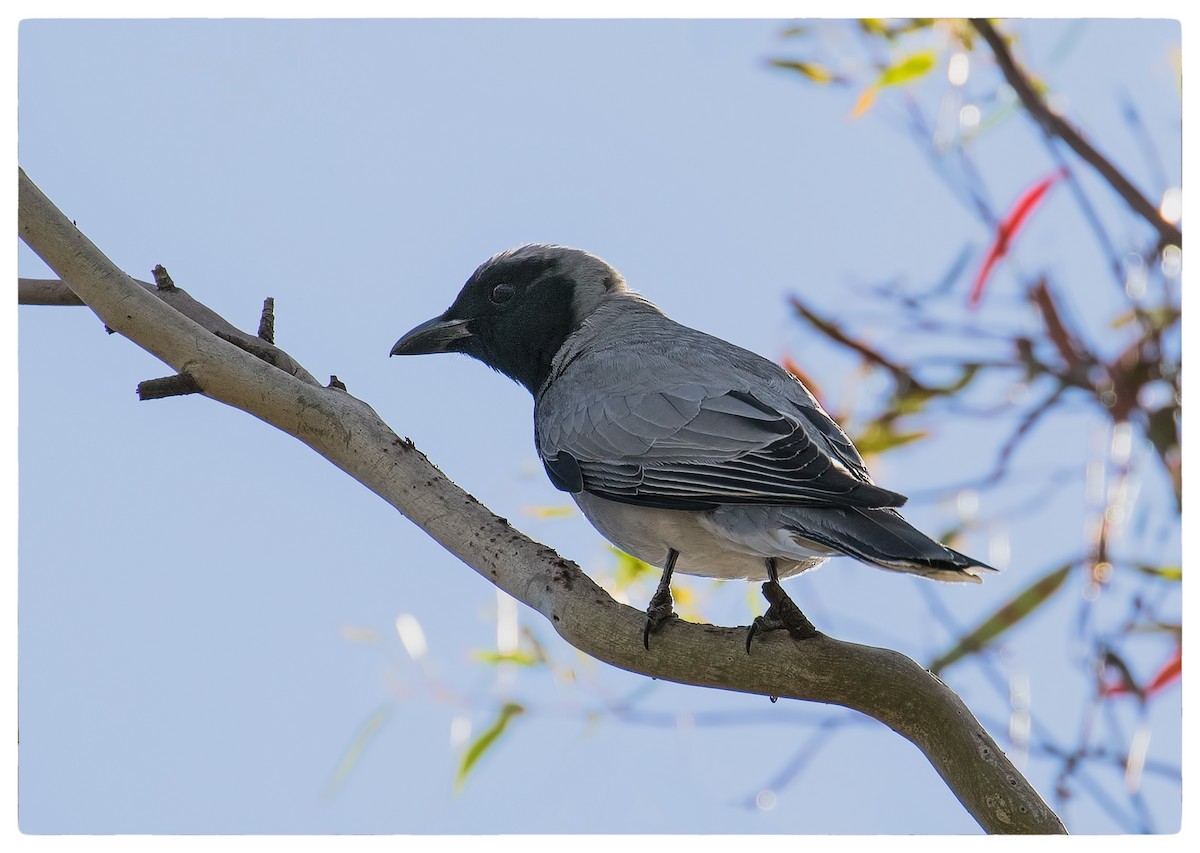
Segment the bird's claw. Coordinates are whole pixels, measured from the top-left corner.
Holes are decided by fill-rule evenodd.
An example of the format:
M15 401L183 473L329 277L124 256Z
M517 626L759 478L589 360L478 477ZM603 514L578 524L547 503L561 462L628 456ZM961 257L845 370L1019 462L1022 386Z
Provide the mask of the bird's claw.
M770 605L765 615L755 618L748 630L746 640L746 653L750 653L751 643L756 634L771 630L784 629L796 640L812 639L820 633L787 595L777 581L771 580L763 584L762 590Z
M646 620L643 635L643 642L645 649L649 649L649 637L658 627L664 621L671 618L678 618L673 610L673 602L669 585L660 585L651 599L646 614Z

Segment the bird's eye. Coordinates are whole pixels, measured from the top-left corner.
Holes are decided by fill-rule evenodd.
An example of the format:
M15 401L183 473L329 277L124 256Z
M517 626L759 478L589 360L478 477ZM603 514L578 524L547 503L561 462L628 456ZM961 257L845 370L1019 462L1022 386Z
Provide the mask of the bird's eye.
M499 283L492 291L490 295L490 299L492 303L499 305L506 303L515 295L515 289L511 284L505 283Z

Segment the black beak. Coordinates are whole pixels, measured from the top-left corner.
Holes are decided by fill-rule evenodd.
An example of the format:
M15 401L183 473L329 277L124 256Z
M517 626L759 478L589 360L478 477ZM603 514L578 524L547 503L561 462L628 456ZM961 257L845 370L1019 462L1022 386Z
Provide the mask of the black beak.
M447 320L440 316L419 325L408 332L397 341L390 351L390 356L453 352L462 351L459 342L473 336L467 327L468 321L459 319Z

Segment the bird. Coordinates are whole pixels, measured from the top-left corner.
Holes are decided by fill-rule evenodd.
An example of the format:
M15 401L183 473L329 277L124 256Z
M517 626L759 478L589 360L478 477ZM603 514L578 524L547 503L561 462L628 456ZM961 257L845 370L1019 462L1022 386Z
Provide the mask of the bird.
M799 641L819 634L778 582L816 567L835 555L847 555L871 566L942 581L978 583L996 569L932 539L908 523L898 511L907 498L875 484L852 440L797 377L776 363L749 350L674 321L630 286L614 267L586 250L533 242L497 253L477 268L446 311L406 332L392 347L390 356L461 352L524 385L534 398L534 445L551 484L570 495L588 521L617 548L663 571L648 607L642 640L648 651L652 634L674 615L670 584L674 572L711 578L761 581L770 608L752 623L746 637L747 653L756 632L784 628Z

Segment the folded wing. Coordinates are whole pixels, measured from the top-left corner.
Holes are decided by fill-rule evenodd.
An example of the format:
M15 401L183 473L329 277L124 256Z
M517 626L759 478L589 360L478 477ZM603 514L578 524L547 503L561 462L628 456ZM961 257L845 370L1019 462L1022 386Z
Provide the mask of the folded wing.
M584 490L601 497L632 504L672 509L704 509L731 503L879 508L902 506L905 497L871 484L861 458L841 429L820 408L787 399L763 400L766 395L683 382L662 390L575 397L572 407L544 413L538 420L538 447L548 473L558 489L575 492Z

